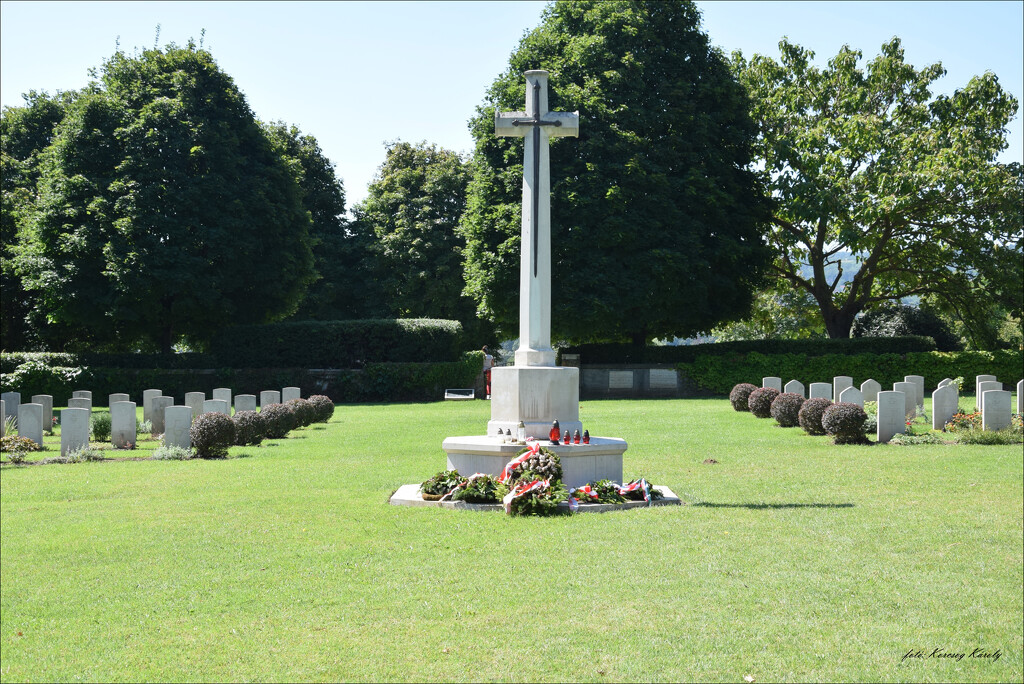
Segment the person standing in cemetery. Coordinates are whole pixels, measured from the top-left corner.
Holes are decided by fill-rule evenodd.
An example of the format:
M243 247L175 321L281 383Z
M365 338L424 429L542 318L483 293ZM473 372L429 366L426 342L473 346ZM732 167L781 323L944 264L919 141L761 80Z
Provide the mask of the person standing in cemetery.
M483 373L485 381L485 390L486 398L490 400L491 388L491 370L494 364L494 357L489 354L488 348L486 345L481 348L484 355L483 362Z

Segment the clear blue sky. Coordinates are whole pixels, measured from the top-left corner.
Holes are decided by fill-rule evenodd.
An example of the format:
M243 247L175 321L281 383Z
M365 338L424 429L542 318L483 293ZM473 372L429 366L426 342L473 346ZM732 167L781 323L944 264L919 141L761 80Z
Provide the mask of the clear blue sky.
M126 51L154 45L156 24L161 24L160 45L173 41L182 45L205 29L205 45L245 94L259 119L292 122L318 139L345 184L349 205L365 197L366 187L383 160L385 140L428 141L465 153L473 148L466 124L491 81L506 68L508 57L524 33L538 25L545 2L16 2L0 2L0 105L21 105L21 94L31 89L50 91L76 89L88 83L88 71L113 54L118 40ZM940 60L949 72L937 87L946 93L964 85L970 77L990 69L1018 100L1024 93L1024 2L698 2L711 42L725 49L778 56L777 43L783 35L815 51L822 64L845 43L862 50L867 60L877 54L882 43L897 34L903 41L908 61L918 67ZM1024 161L1024 129L1020 115L1011 125L1010 147L1002 159Z

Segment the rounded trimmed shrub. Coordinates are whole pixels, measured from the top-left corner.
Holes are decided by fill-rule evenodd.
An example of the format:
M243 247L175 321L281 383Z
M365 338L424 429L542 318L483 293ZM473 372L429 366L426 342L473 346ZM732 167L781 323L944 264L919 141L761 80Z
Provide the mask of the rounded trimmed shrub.
M100 412L91 416L91 430L94 440L100 442L105 442L110 440L112 425L111 416L109 412Z
M308 401L317 409L317 416L315 422L323 423L327 423L333 415L335 408L333 401L328 397L324 395L312 395Z
M771 406L773 401L779 396L780 392L774 388L768 387L757 388L748 396L748 406L751 413L758 418L767 418L771 416Z
M826 434L821 421L824 413L833 403L831 400L819 397L806 400L799 409L798 416L799 425L809 434L814 435L822 435Z
M865 425L867 418L867 412L858 404L847 402L838 402L828 407L822 415L821 424L827 434L834 435L834 444L860 444L867 443Z
M198 457L209 458L226 457L229 447L233 446L235 441L235 424L230 417L221 413L211 412L199 415L193 422L190 431L191 443Z
M295 413L292 407L283 404L275 403L262 408L260 413L263 417L266 431L265 437L269 439L278 439L283 438L297 425Z
M805 400L801 394L786 392L778 395L772 403L770 409L770 414L781 427L795 427L799 426L799 412Z
M729 399L735 411L749 411L748 404L749 395L758 388L754 385L750 383L741 383L734 386L730 393Z
M312 424L316 418L316 409L308 400L300 398L288 400L287 404L294 411L296 418L296 427L304 427Z
M242 411L235 414L232 419L235 425L235 444L239 446L252 445L256 446L262 442L266 435L266 431L265 420L263 416L255 411Z

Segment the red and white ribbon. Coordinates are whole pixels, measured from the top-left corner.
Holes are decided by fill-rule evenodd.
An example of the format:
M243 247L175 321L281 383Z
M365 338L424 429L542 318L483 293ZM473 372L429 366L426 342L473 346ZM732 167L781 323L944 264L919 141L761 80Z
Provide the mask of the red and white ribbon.
M534 442L528 445L528 450L519 456L508 462L499 476L498 481L503 484L511 475L512 470L533 456L539 453L540 449L540 442Z
M487 476L483 473L475 473L467 478L466 481L459 484L454 487L439 500L441 501L445 501L451 498L456 491L462 487L466 487L471 482L480 477Z
M522 483L513 488L503 499L504 508L507 514L511 514L511 505L514 500L522 497L535 491L540 492L548 488L550 484L550 480L535 480L529 483Z
M618 488L619 495L623 495L638 490L642 490L643 498L650 505L651 501L650 496L650 486L644 478L640 478Z

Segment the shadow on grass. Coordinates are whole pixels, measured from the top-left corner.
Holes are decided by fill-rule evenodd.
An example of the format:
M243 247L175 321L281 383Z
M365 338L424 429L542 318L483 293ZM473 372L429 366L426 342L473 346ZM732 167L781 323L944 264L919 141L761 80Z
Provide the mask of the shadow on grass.
M787 503L771 504L763 503L759 504L751 503L722 503L703 502L691 504L691 507L730 508L741 508L754 510L777 509L820 508L852 508L855 504L849 503Z

